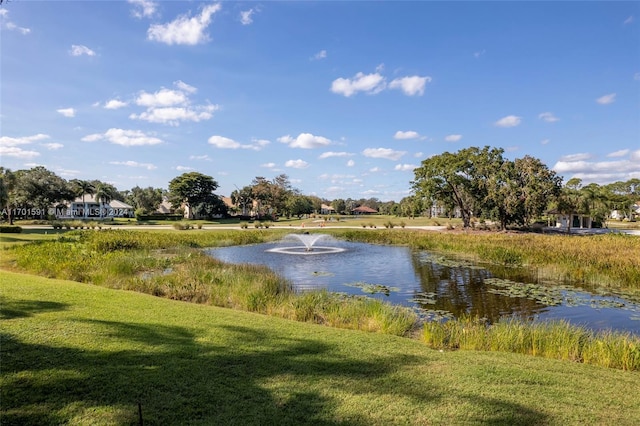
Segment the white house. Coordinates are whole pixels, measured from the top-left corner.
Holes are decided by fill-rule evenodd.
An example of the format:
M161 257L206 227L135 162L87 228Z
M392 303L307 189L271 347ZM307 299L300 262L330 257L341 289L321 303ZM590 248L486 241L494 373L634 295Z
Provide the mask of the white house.
M556 210L548 211L548 214L555 217L555 227L562 229L574 228L585 229L589 229L593 227L593 219L589 215L585 215L576 213L561 213Z
M55 216L59 219L70 219L68 218L80 219L89 218L94 219L99 218L134 217L134 207L118 200L113 200L108 203L102 203L96 200L94 195L85 194L84 197L79 197L70 203L58 205L55 209Z

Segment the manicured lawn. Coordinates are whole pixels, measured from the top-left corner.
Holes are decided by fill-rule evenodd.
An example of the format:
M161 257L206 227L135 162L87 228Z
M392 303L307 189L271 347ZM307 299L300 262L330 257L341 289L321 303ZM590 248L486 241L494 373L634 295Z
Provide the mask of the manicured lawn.
M94 424L138 424L138 402L146 425L201 424L346 425L435 424L493 424L498 425L537 424L594 424L637 425L640 421L640 373L499 352L436 351L415 340L373 333L335 329L232 310L168 300L142 294L0 271L1 311L1 425Z

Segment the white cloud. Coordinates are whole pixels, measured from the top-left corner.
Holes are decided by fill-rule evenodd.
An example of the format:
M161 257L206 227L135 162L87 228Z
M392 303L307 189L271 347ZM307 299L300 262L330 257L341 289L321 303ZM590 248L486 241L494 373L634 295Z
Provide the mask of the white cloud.
M331 91L337 94L340 94L349 97L358 92L362 92L370 94L376 94L383 90L386 85L384 77L378 73L366 74L359 72L352 79L344 78L338 78L332 82Z
M331 144L331 140L321 136L316 136L312 134L308 133L300 133L295 139L288 135L278 138L278 142L284 143L288 145L292 148L296 148L311 149L329 145Z
M599 97L601 98L596 99L596 102L603 105L611 104L611 103L615 102L616 93L612 93Z
M607 157L623 157L629 154L630 150L628 149L624 149L620 150L607 154Z
M346 164L348 166L346 167L351 167L355 166L355 161L353 160L348 160Z
M383 171L378 167L374 167L368 170L370 171L368 172L373 173L377 173Z
M420 158L424 156L424 153L422 152L416 152L413 156L413 157L418 158Z
M48 139L51 137L45 134L37 134L35 135L15 138L11 137L5 136L0 137L0 147L9 147L26 144L29 144L33 142Z
M173 21L165 24L152 24L146 33L149 40L161 42L170 45L194 45L202 43L209 40L209 38L205 31L211 22L213 15L221 9L221 3L208 5L204 7L199 15L192 17L185 15L181 15Z
M551 123L559 121L560 120L556 117L555 117L553 113L549 112L543 112L538 115L538 118L546 122L550 122Z
M324 153L322 153L318 158L320 159L324 159L334 157L346 157L355 155L353 153L343 152L335 152L329 151Z
M80 140L87 142L92 142L101 140L105 140L113 144L124 146L136 146L155 145L163 143L161 139L148 135L141 131L137 130L128 130L116 128L111 128L103 134L93 134L85 136Z
M142 91L135 101L137 105L153 108L158 107L165 107L178 105L182 105L188 102L188 97L181 91L164 88L152 94Z
M30 159L40 155L40 153L35 151L24 150L21 148L14 146L4 146L0 145L0 157L5 156L9 157L13 157L25 159Z
M17 31L24 35L28 35L31 31L29 28L21 27L10 21L8 17L9 11L3 8L4 9L0 9L0 16L2 27L12 31Z
M521 117L512 115L511 115L504 117L494 123L495 126L499 127L503 127L505 128L518 126L521 122Z
M192 160L197 160L212 161L209 155L204 154L206 155L198 155L200 156L192 155L188 158Z
M109 164L116 165L121 165L129 167L134 167L145 168L148 170L153 170L158 168L154 165L150 163L141 163L134 161L128 160L130 161L113 161L109 162Z
M74 108L64 108L62 109L57 109L56 111L65 117L69 117L70 118L75 116L75 112Z
M104 104L104 108L113 110L121 108L126 106L129 104L126 102L124 102L117 99L113 99L108 101Z
M132 15L135 17L140 19L146 17L153 17L156 13L157 7L157 3L149 0L128 0L129 3L133 5Z
M132 119L136 119L154 123L160 123L175 126L179 125L179 121L189 121L198 122L211 119L213 116L213 112L220 108L216 105L208 105L204 106L198 106L194 108L186 107L173 107L151 108L146 111L139 114L132 114L128 117Z
M208 139L208 143L218 148L227 149L236 149L241 148L241 144L229 138L214 135Z
M420 136L418 132L412 131L397 131L394 136L394 139L404 140L407 139L415 139L420 138Z
M303 169L308 167L309 165L306 161L299 159L295 160L289 160L285 162L285 167L287 167L299 169Z
M473 55L477 60L478 58L486 53L486 50L482 49L484 50L474 52Z
M417 166L410 164L398 164L393 168L397 171L413 171Z
M191 94L197 92L197 88L194 87L180 80L178 80L173 83L178 89Z
M625 25L627 25L633 23L635 19L634 20L634 16L630 15L632 16L630 16L626 19L625 20L623 23Z
M423 95L425 88L426 84L432 80L431 77L425 76L426 77L414 76L408 76L401 78L395 79L388 85L392 89L399 89L403 91L407 96Z
M457 142L461 140L462 139L462 135L458 134L450 134L452 135L448 135L445 137L445 141L450 142Z
M56 150L60 149L64 147L64 145L60 143L46 143L41 145L43 146L49 150Z
M240 22L244 25L249 25L253 23L253 19L252 17L254 13L259 12L259 10L252 8L251 9L244 11L240 11Z
M260 165L260 167L267 168L275 168L277 166L276 163L270 162L269 163L265 163Z
M179 165L174 168L178 171L186 171L195 170L192 167Z
M70 169L66 169L58 167L58 168L55 169L57 173L61 176L65 177L66 176L76 176L80 174L81 172L78 170Z
M71 50L70 48L69 53L73 56L80 56L84 55L91 56L95 56L96 54L94 51L86 46L82 45L72 45Z
M565 162L575 162L587 160L592 158L592 155L588 153L575 153L577 154L573 154L562 156L560 160L560 161Z
M404 151L397 151L387 148L368 148L363 150L362 154L367 157L374 158L381 158L396 161L407 153Z
M318 52L310 59L314 60L318 60L325 59L327 56L327 52L326 50L322 50Z
M553 166L553 170L560 174L568 174L574 177L594 182L605 183L612 182L620 180L625 181L632 178L636 178L640 177L640 169L638 165L640 162L640 149L627 154L629 158L612 161L607 161L593 162L578 158L577 160L568 159L564 157Z

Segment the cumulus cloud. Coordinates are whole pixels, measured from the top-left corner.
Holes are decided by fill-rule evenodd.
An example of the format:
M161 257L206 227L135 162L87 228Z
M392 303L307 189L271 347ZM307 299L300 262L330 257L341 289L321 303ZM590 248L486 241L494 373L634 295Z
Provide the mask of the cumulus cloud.
M259 150L271 142L265 140L257 139L253 139L251 144L242 144L232 139L217 135L213 135L208 139L208 143L218 148L225 149L248 149Z
M211 159L208 154L207 156L206 154L204 155L198 155L200 156L192 155L189 158L189 159L194 160L198 160L211 161Z
M562 156L560 160L564 162L574 162L587 160L592 158L592 155L589 153L577 153L575 154L571 154L563 156Z
M308 167L309 165L306 161L299 159L295 160L289 160L285 162L285 167L287 167L299 169L303 169Z
M628 149L622 149L624 150L620 150L607 154L607 157L623 157L629 154L630 150Z
M457 142L461 140L462 139L462 135L458 134L450 134L452 135L448 135L445 137L445 141L450 142Z
M393 168L397 171L412 171L418 167L416 165L408 164L398 164Z
M186 171L195 170L192 167L179 165L174 168L178 171Z
M0 156L11 157L26 159L30 159L36 157L40 155L40 153L35 151L29 150L25 150L21 148L13 146L0 146Z
M346 167L351 167L355 166L355 161L353 160L348 160L346 164L348 166Z
M197 88L194 87L180 80L178 80L173 83L176 87L184 92L186 92L192 94L197 92Z
M70 118L75 116L75 112L74 108L64 108L62 109L57 109L56 111L65 117L69 117Z
M132 14L135 17L139 19L144 18L148 18L152 17L156 14L157 8L157 3L149 0L128 0L129 3L133 5Z
M161 139L148 135L139 130L130 130L115 128L111 128L102 134L91 134L84 137L80 140L87 142L92 142L104 140L113 144L124 146L136 146L155 145L163 143Z
M134 161L128 160L130 161L113 161L109 162L109 164L116 165L120 165L130 167L146 168L148 170L153 170L158 168L154 165L150 163L141 163Z
M175 20L165 24L152 24L146 33L149 40L161 42L170 45L195 45L208 41L209 37L206 31L212 20L212 16L221 9L221 3L206 5L202 10L200 14L192 17L188 15L182 15L176 18Z
M612 93L610 94L604 95L595 100L597 101L596 102L603 105L611 104L611 103L615 102L616 94L617 93Z
M277 166L276 163L270 162L269 163L265 163L260 165L260 167L267 168L275 168Z
M31 159L40 155L40 153L36 151L23 149L18 145L26 145L38 141L49 139L49 135L41 134L36 134L36 135L20 137L17 138L5 136L0 137L0 156L12 157L24 159Z
M374 94L378 93L384 89L386 85L385 78L378 73L366 74L359 72L352 78L338 78L332 82L331 90L333 93L340 94L346 97L350 97L358 92L363 92L369 94Z
M402 140L409 139L415 139L420 138L420 136L418 132L412 131L397 131L394 136L394 139Z
M69 54L73 56L80 56L84 55L91 56L95 56L96 54L93 50L84 45L72 45L71 49L69 50Z
M406 76L408 77L398 78L393 80L388 86L392 89L400 89L405 94L409 96L413 96L418 95L423 96L426 84L432 80L431 77L426 76L422 77L418 76Z
M318 158L320 159L324 159L334 157L346 157L355 155L353 153L343 152L335 152L329 151L324 153L322 153Z
M132 114L128 117L132 119L136 119L154 123L159 123L177 126L182 121L189 121L198 122L211 119L213 117L213 113L219 108L217 105L204 105L206 106L188 107L175 107L151 108L146 111L139 114Z
M508 128L509 127L515 127L519 125L521 123L522 119L521 117L513 115L509 115L502 118L495 122L494 125L498 127Z
M331 144L331 140L327 138L320 136L316 136L312 134L308 133L300 133L295 139L289 135L283 136L277 139L279 142L287 144L289 147L293 148L312 149L321 147L326 146Z
M126 106L129 104L126 102L124 102L117 99L113 99L106 102L105 101L104 107L105 109L109 109L113 110L121 108Z
M616 181L625 181L634 178L640 178L640 169L638 165L640 162L640 150L628 152L625 156L617 156L618 160L612 161L587 161L583 159L572 160L565 157L561 158L552 168L560 175L565 174L585 180L604 184Z
M381 158L396 161L407 153L404 151L398 151L387 148L368 148L364 150L363 149L362 153L365 157L376 158Z
M148 107L164 107L178 105L182 105L188 102L188 96L182 91L163 88L154 93L148 93L144 91L141 92L135 101L137 105Z
M538 115L538 118L546 122L547 122L551 123L556 122L560 120L556 117L555 117L553 113L549 112L543 112Z

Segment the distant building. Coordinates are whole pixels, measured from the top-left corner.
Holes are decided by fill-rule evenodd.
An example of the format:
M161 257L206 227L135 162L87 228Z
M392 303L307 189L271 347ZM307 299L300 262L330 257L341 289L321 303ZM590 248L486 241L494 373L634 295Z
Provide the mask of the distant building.
M72 202L56 206L55 211L56 218L61 219L67 219L71 218L78 219L92 218L90 219L103 218L108 218L123 217L127 218L134 217L134 207L118 200L113 200L108 203L100 202L96 200L94 195L86 194L83 197L78 197Z
M351 210L352 214L360 215L361 214L366 214L364 215L372 214L376 214L379 212L378 211L367 206L360 206Z

